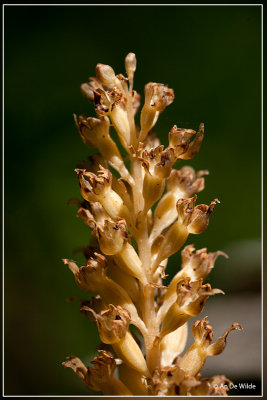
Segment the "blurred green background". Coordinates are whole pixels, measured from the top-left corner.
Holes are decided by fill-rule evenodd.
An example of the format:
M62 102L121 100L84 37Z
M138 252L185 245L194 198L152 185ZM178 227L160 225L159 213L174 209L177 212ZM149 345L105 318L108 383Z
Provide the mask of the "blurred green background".
M180 127L197 129L200 122L205 122L205 137L200 153L192 160L178 164L178 168L188 163L196 169L208 169L211 175L206 178L206 190L199 194L199 203L208 203L217 196L221 202L212 215L210 226L202 235L190 237L187 243L194 243L197 248L208 247L209 251L223 250L229 253L230 260L219 259L209 281L225 291L231 304L231 295L239 296L241 309L246 306L242 299L259 298L260 282L261 188L261 8L257 6L115 6L4 6L4 71L5 129L4 140L5 178L5 395L63 395L88 394L87 390L71 371L62 368L61 363L67 355L75 354L88 364L98 343L96 327L80 314L78 303L69 303L65 300L72 295L83 297L82 292L76 287L72 275L60 260L66 257L82 262L82 256L73 253L74 249L88 244L89 234L87 227L75 217L76 209L67 205L68 198L80 196L76 176L73 170L79 161L86 159L90 152L82 143L74 125L72 113L84 113L93 116L93 107L80 95L79 85L94 74L94 67L99 62L112 65L117 73L124 72L124 56L131 51L136 53L138 63L135 78L135 89L142 95L145 82L153 81L165 83L175 90L176 98L160 117L156 130L163 143L167 144L168 132L175 123ZM254 377L249 370L231 376L225 369L220 372L231 378L257 381L257 392L243 394L258 394L260 390L260 340L258 336ZM260 302L256 300L255 307L244 318L243 325L250 324L255 315L259 316L254 325L260 336ZM179 255L170 260L168 273L172 276L179 265ZM242 362L249 367L251 361L248 354ZM228 364L232 365L231 354L226 353ZM245 353L251 342L247 336Z

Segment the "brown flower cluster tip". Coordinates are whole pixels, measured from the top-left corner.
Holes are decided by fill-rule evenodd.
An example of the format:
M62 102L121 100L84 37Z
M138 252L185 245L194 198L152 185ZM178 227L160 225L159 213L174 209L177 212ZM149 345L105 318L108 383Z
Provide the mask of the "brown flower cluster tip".
M169 131L169 142L167 147L162 146L153 129L160 115L174 101L174 91L164 84L150 82L145 86L144 103L141 110L139 124L134 120L140 104L140 96L133 88L136 58L132 52L125 57L126 75L116 74L110 66L102 64L96 65L96 77L81 85L82 94L94 104L96 117L74 116L75 123L82 140L88 147L98 149L89 159L80 163L76 169L82 200L72 199L69 203L78 206L77 216L88 226L91 233L89 246L81 249L86 259L82 267L69 258L63 260L73 274L77 284L89 297L81 301L80 311L88 320L88 324L96 323L102 346L98 356L91 361L91 366L85 366L78 357L70 356L62 363L64 367L70 367L89 389L107 395L196 396L226 396L228 379L223 375L201 378L201 370L208 356L220 355L226 345L226 338L230 331L243 328L235 322L223 335L213 342L213 331L206 317L193 323L194 344L182 355L185 349L190 318L200 314L210 296L224 293L205 282L218 256L228 256L222 251L208 253L206 248L196 250L193 245L188 244L182 249L190 234L200 234L208 228L211 214L219 200L215 199L208 205L197 203L197 194L204 189L206 170L196 171L191 167L181 165L179 170L174 168L175 162L193 158L199 151L204 135L204 123L200 124L198 130L179 128L175 125ZM167 287L164 283L168 258L181 249L181 267ZM116 130L118 141L114 138L111 129Z

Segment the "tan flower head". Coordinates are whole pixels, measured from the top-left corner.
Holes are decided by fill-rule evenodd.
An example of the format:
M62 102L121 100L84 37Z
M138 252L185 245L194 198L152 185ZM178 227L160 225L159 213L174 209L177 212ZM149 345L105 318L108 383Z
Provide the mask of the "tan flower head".
M78 176L81 194L86 201L93 202L100 202L110 217L117 218L122 211L123 205L123 201L119 195L112 189L112 176L109 170L104 168L99 164L99 170L97 174L92 173L85 170L79 169L75 170Z
M111 355L106 352L102 350L103 351L99 351L101 355L94 358L91 362L94 366L94 368L88 366L88 370L86 378L86 382L92 390L100 391L104 382L110 381L113 376L114 372L116 368L116 364L115 360Z
M125 337L131 318L129 311L119 306L115 306L110 304L107 309L102 311L98 314L91 310L94 314L97 324L100 337L103 343L110 344L118 343L121 339Z
M124 219L120 218L115 222L109 219L104 219L104 226L97 225L96 229L96 233L101 250L104 254L109 255L113 255L119 253L122 249L124 245L128 238L127 229L126 223Z
M190 140L192 137L196 132L195 130L189 129L178 128L175 124L169 133L169 147L173 148L175 151L176 158L182 158L181 155L185 153L188 149Z
M172 166L172 154L171 156L172 151L169 149L163 150L164 146L161 145L156 147L149 150L145 150L142 154L140 160L145 169L145 171L151 175L160 179L167 178L170 174Z
M232 326L227 330L223 336L218 338L216 342L212 344L213 336L213 332L212 327L208 325L207 316L201 320L194 323L192 329L195 341L194 343L180 360L179 363L180 368L183 369L186 375L195 375L200 371L204 364L206 360L207 356L214 356L220 354L224 349L226 345L226 339L229 333L233 330L241 330L243 329L241 325L237 323L232 324Z
M78 117L74 113L74 119L78 130L83 141L88 147L92 147L94 148L98 147L98 143L104 139L109 140L109 125L110 127L109 121L107 117L103 117L102 119L80 116Z
M99 168L98 175L92 173L85 170L77 169L74 171L77 173L79 180L82 194L86 201L95 201L96 199L95 195L99 195L104 193L108 189L111 187L112 180L112 176L109 170L104 168L100 164Z
M223 257L228 258L227 254L221 251L219 251L208 253L206 248L200 249L201 250L196 250L193 245L188 245L183 249L181 253L182 259L182 263L181 268L186 269L186 273L190 271L190 276L195 279L200 279L201 277L204 281L208 275L213 268L216 260L220 255L225 256Z
M68 264L69 268L74 274L77 285L83 290L87 292L94 292L98 290L106 276L107 263L105 257L95 252L95 258L90 258L92 259L87 260L87 265L79 268L75 262L71 260L67 259L63 259L64 264Z
M160 113L165 109L167 105L171 104L174 98L174 94L173 90L162 84L149 82L145 87L145 103L142 109L140 121L141 127L139 138L139 142L143 142L145 139L148 133L154 126L158 118Z
M189 277L181 279L177 284L177 288L176 289L177 293L176 302L171 306L163 320L161 332L161 337L177 329L185 323L190 317L198 315L202 311L205 304L210 295L214 295L220 293L224 293L218 289L212 289L209 283L202 286L202 279L195 281L191 281Z
M186 166L178 170L173 169L167 181L167 191L174 191L178 190L182 193L184 198L190 197L204 189L204 180L203 175L207 175L208 171L205 170L196 172L192 167Z
M154 110L161 112L169 105L173 102L174 98L174 91L163 84L149 82L145 87L145 106Z
M215 205L220 202L216 199L211 202L209 206L202 204L194 206L197 198L196 194L194 197L187 199L182 199L178 200L177 204L177 208L178 214L180 220L188 229L189 233L198 234L202 233L207 227L209 223L209 217L213 210Z

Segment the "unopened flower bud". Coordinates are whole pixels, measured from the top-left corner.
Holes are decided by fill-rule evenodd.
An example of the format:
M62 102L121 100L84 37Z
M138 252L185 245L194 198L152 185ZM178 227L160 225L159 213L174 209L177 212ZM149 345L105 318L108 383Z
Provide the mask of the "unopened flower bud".
M96 76L102 84L106 86L107 85L114 84L115 82L116 77L113 68L108 65L100 64L99 62L96 67Z
M126 56L125 61L125 67L128 77L129 81L132 81L134 76L134 73L136 69L136 57L134 53L130 53Z
M89 99L89 101L93 102L94 100L94 94L93 90L89 84L88 83L84 83L82 84L81 85L81 92L83 95L85 97Z

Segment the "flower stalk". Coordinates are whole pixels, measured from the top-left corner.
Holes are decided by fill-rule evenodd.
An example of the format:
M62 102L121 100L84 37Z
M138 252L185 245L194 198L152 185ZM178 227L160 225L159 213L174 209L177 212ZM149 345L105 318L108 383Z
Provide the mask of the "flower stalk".
M76 169L82 200L71 199L71 203L78 206L77 216L92 230L92 238L88 248L84 249L85 264L79 267L75 261L68 259L62 260L72 272L80 289L87 293L99 294L81 301L81 313L96 324L103 346L92 362L93 366L86 367L79 358L72 356L62 363L64 367L70 367L87 386L91 390L108 395L228 395L225 382L229 382L223 375L202 379L200 372L208 356L219 355L224 349L229 331L243 329L237 322L212 344L213 332L205 317L193 324L194 344L182 355L186 345L189 319L201 313L209 297L223 292L203 283L214 266L216 258L220 255L228 256L222 252L207 253L206 249L196 250L190 243L181 251L182 261L181 267L168 286L164 285L168 258L183 248L190 234L200 234L208 228L211 214L219 200L215 199L209 205L201 204L196 205L198 193L204 189L206 170L195 172L191 166L183 166L178 170L174 168L175 161L192 159L198 152L204 137L204 123L200 124L198 131L173 126L169 133L169 143L165 150L152 131L160 115L174 101L174 91L163 84L149 82L145 87L144 105L141 109L139 127L134 120L140 103L140 95L133 90L134 75L136 68L136 56L130 52L125 59L126 76L116 74L110 66L102 64L96 65L96 76L80 86L83 94L93 104L98 118L74 115L75 124L85 145L99 150L89 160L81 163ZM119 141L124 151L120 151L110 134L111 128L115 129ZM112 174L113 169L119 176Z

